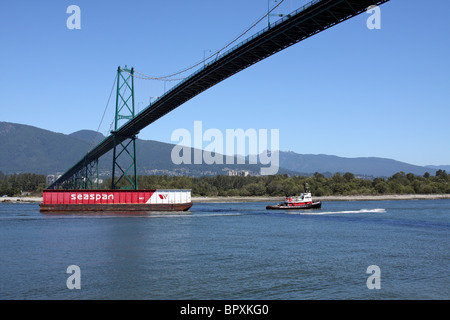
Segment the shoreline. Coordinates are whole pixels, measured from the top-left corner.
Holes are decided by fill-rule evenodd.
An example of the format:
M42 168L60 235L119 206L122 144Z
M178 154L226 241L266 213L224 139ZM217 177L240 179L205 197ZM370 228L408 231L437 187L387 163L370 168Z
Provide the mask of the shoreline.
M362 195L340 196L329 196L313 197L314 200L325 201L370 201L403 200L427 200L446 199L450 199L450 194L407 194L405 195ZM195 203L227 203L250 202L279 202L284 200L284 197L265 197L263 196L259 197L253 196L255 197L192 197L192 201ZM0 198L0 203L42 203L43 199L42 197L7 197L3 198Z
M0 203L41 203L43 202L43 198L41 197L29 197L23 196L25 197L10 197L0 198Z
M403 200L429 200L446 199L450 199L450 194L425 194L421 195L411 194L407 194L403 195L361 195L339 196L322 196L313 197L313 200L325 201L370 201ZM195 203L212 203L235 202L279 202L284 200L284 197L192 197L192 201Z

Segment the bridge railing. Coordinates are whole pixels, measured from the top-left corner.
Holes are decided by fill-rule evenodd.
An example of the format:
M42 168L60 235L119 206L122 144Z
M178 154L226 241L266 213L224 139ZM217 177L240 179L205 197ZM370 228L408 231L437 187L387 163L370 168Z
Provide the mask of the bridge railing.
M243 45L257 37L266 32L270 29L280 24L289 19L293 16L305 10L319 2L324 1L322 0L313 0L299 8L289 14L285 15L273 23L272 23L270 27L266 27L239 43L216 58L211 62L214 62L220 58L232 52Z

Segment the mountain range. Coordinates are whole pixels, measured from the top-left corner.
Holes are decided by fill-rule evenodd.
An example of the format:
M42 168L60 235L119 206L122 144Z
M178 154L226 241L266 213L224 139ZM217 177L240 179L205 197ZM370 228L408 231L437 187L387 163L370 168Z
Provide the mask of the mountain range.
M89 130L83 130L67 135L27 125L5 122L0 122L0 171L6 174L20 173L57 174L64 173L79 160L93 147L105 138L102 134ZM288 151L279 151L279 174L298 175L310 175L318 172L327 175L331 175L337 172L343 173L350 172L357 176L374 177L388 177L400 171L417 175L423 175L426 171L433 175L439 169L450 171L450 165L422 167L390 159L372 157L360 158L346 158L330 155L319 155L299 154ZM160 174L197 176L208 175L227 174L229 170L246 170L252 175L258 175L261 167L269 167L261 164L251 165L248 160L243 164L237 164L236 158L233 164L185 164L175 165L171 159L171 153L175 145L151 140L145 140L137 139L137 160L138 174ZM112 164L112 152L110 151L99 160L99 173L105 176L110 175Z

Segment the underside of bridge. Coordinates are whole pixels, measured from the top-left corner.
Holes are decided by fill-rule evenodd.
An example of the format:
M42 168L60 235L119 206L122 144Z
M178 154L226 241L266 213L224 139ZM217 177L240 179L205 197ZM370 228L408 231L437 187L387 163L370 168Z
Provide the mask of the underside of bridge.
M254 64L278 52L329 28L358 15L367 10L371 6L378 6L390 0L314 0L286 16L225 52L193 73L138 114L134 116L134 101L132 115L124 125L115 130L99 144L89 152L78 162L48 188L53 189L62 187L69 182L77 179L83 181L92 181L92 178L85 176L90 172L87 168L98 162L99 158L128 139L135 139L137 133L144 128L202 92ZM119 74L127 73L133 78L132 70L119 68ZM78 183L77 186L92 187L85 183ZM137 189L137 182L133 185Z

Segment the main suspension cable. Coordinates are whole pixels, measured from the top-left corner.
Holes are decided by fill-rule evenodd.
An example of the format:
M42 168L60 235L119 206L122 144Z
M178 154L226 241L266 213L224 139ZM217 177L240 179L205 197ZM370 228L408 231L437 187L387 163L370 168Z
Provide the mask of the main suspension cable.
M145 75L145 74L134 69L134 72L139 74L139 76L133 75L134 77L147 80L151 80L174 81L180 81L186 78L171 79L167 79L186 72L195 68L209 60L215 56L217 56L231 45L241 38L268 16L286 0L282 0L270 10L261 18L237 37L225 46L201 61L189 67L177 72L164 76L160 76L156 77Z
M115 86L117 79L117 75L116 73L111 91L109 96L108 101L105 107L102 117L95 136L91 142L91 143L88 150L91 150L94 144L95 140L96 137L98 136L100 129L101 126L107 111Z

